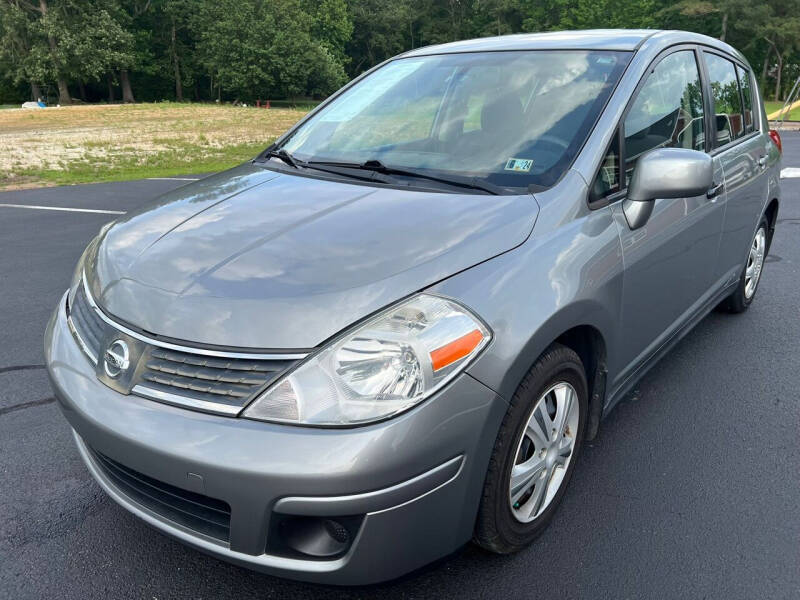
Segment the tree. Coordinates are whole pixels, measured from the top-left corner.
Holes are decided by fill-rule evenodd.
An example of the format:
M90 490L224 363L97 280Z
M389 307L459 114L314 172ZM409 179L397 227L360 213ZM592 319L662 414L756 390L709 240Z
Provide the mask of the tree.
M136 21L150 10L153 0L117 0L109 3L113 8L113 13L118 25L130 34L123 41L124 46L118 58L119 60L116 66L119 70L120 81L124 103L134 103L135 99L130 80L129 69L142 66L142 55L149 57L149 53L138 44ZM108 76L109 84L109 101L113 101L113 76L110 72Z
M770 47L776 59L775 77L774 100L778 101L782 99L782 77L786 60L792 52L797 50L800 44L800 0L771 0L768 5L772 12L763 28L763 38Z
M46 81L56 81L61 104L71 104L71 98L68 87L69 80L81 83L88 80L97 80L112 65L123 64L130 60L131 35L114 17L104 2L89 0L34 0L4 0L4 23L9 23L12 31L4 31L4 40L21 51L19 64L15 70L14 78L27 77L36 84ZM111 2L110 7L112 12L115 5Z
M69 103L69 84L88 97L113 96L115 85L121 85L123 101L132 102L135 96L149 100L173 97L181 102L185 97L251 100L292 96L325 96L346 80L401 52L421 46L483 36L569 29L618 27L684 29L718 37L742 51L760 72L762 85L767 81L776 99L784 94L787 74L797 72L800 55L800 0L614 0L398 0L389 3L384 0L0 0L0 78L11 90L27 85L37 97L45 86L57 86L61 103Z
M184 41L190 30L191 18L196 3L189 0L164 0L161 5L160 10L163 16L163 22L166 26L165 30L168 50L167 61L174 81L175 97L178 102L183 102L184 98L183 88L184 82L189 83L191 79L185 63L186 57L191 54L191 49Z
M347 43L351 38L353 31L353 25L348 10L347 2L343 0L306 0L303 5L305 10L311 17L311 28L309 32L312 38L319 41L324 48L343 65L349 60L345 52Z
M353 32L346 46L346 51L350 59L348 66L350 75L355 76L388 58L410 48L417 47L421 43L414 33L418 13L413 10L415 5L410 2L386 2L382 0L351 0L348 4L348 13L353 26Z
M78 4L73 1L73 9L64 20L65 37L62 41L62 46L66 76L75 81L99 81L103 74L113 69L119 69L124 102L133 102L134 100L128 76L128 69L134 62L133 46L134 42L133 36L127 28L127 18L113 2L85 2Z
M194 26L197 36L197 54L201 63L217 84L218 89L241 99L291 97L305 94L326 95L338 88L346 79L341 61L336 57L336 31L325 39L315 39L312 33L320 22L305 11L299 0L273 0L269 2L254 0L222 0L214 3L206 3L197 11Z
M51 78L57 81L60 103L70 104L71 100L67 84L65 58L61 43L66 33L62 12L57 10L52 12L47 0L5 0L7 10L3 12L11 26L16 27L18 49L25 49L26 53L22 58L23 62L20 66L23 71L42 80Z
M4 73L6 81L10 81L12 85L18 85L22 82L28 82L31 87L31 92L34 99L41 97L42 93L40 84L45 78L45 73L42 69L42 61L33 55L34 37L30 21L24 10L16 3L3 1L0 5L0 73Z

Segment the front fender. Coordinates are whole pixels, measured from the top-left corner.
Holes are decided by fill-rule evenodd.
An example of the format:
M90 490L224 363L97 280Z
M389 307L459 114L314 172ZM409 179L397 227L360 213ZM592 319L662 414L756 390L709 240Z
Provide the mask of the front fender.
M621 246L617 226L608 207L592 211L585 207L585 185L582 192L574 195L575 202L551 202L543 205L532 235L522 246L437 284L431 291L455 298L469 307L488 323L493 332L493 340L484 352L467 370L470 374L508 400L513 394L525 374L545 349L564 332L581 325L589 325L600 333L606 346L609 379L619 367L614 360L621 306L623 265Z

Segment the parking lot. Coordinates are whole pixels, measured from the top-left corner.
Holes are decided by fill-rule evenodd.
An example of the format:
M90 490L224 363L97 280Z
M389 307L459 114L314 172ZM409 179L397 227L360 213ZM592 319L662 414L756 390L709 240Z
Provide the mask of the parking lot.
M93 481L79 458L68 426L54 401L43 365L42 338L47 319L68 284L75 263L86 244L106 221L188 181L167 179L16 191L0 193L0 598L303 598L307 597L512 598L800 598L800 199L800 178L787 178L772 250L753 307L743 315L712 313L652 370L604 422L597 439L586 446L564 502L551 527L528 549L513 556L492 556L469 544L456 554L397 581L374 587L353 589L329 588L292 582L250 572L196 552L150 528L111 501ZM784 132L784 167L800 167L800 133Z

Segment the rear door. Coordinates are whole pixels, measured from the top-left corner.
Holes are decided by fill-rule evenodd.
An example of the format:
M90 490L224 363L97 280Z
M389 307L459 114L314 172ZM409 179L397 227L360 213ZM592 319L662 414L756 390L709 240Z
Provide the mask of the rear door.
M652 215L643 227L631 231L619 202L612 205L622 241L624 268L624 285L621 335L624 342L617 367L619 385L628 377L693 315L708 297L714 282L725 205L719 197L703 194L695 197L656 200ZM669 51L657 59L647 72L623 118L622 152L624 157L624 180L629 182L639 157L652 149L674 147L705 151L710 148L707 133L709 128L708 105L704 97L699 52L696 48L683 46ZM715 177L722 182L721 167L715 164Z
M709 50L704 50L703 54L716 128L712 154L721 164L724 172L725 192L725 213L719 254L715 272L723 284L735 282L740 276L760 214L765 204L768 192L768 175L766 171L769 136L761 130L760 116L761 112L756 89L751 71L742 64Z

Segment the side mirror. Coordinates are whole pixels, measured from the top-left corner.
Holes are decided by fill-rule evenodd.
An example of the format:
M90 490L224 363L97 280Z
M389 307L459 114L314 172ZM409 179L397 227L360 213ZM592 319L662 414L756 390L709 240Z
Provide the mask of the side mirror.
M623 204L623 211L631 229L641 228L651 215L656 198L682 198L698 196L706 193L713 187L713 166L711 157L706 153L688 149L674 148L664 148L649 151L638 159L628 190L627 197Z

